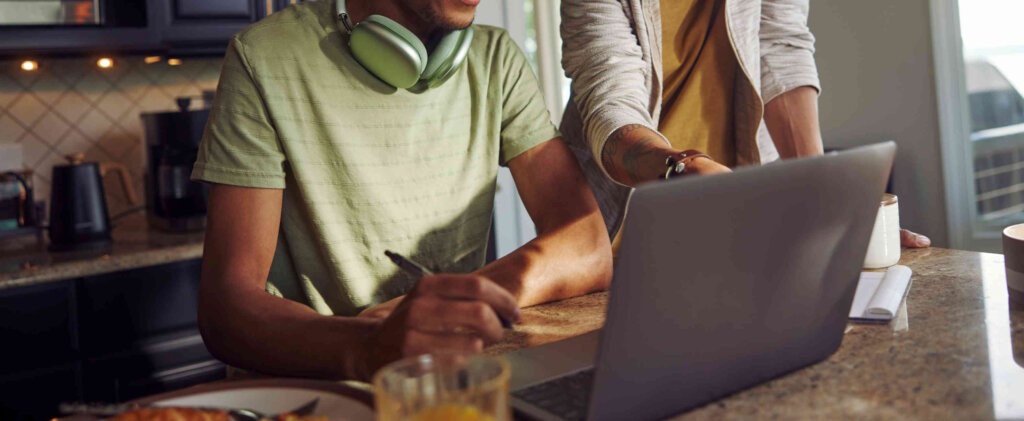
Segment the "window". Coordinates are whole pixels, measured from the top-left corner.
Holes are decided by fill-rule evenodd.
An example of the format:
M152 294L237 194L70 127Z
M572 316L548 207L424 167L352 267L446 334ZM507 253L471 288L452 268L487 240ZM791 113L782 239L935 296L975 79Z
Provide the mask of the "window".
M1024 32L1012 30L1019 25L1019 17L1024 15L1024 2L1016 0L973 0L960 3L961 33L965 66L965 76L974 167L975 201L977 216L981 222L1009 225L1024 220L1024 126Z
M570 85L570 80L566 78L561 67L561 39L559 33L560 16L559 12L560 0L524 0L523 4L527 23L527 39L523 48L536 72L548 107L556 124L560 121L564 108L569 97Z
M953 247L979 250L1000 251L1000 232L1003 227L1024 221L1024 32L1018 29L1020 16L1024 16L1024 2L1017 0L934 0L933 5L933 26L936 32L935 40L936 72L943 128L943 150L947 189L947 209L950 219L951 242Z
M505 27L524 51L538 77L538 81L547 106L556 125L560 122L569 91L569 81L564 76L560 63L561 44L558 30L559 20L559 0L505 0L500 2L482 2L477 11L477 23L493 24ZM494 226L496 255L501 257L536 237L535 227L518 195L510 171L501 168L498 175Z

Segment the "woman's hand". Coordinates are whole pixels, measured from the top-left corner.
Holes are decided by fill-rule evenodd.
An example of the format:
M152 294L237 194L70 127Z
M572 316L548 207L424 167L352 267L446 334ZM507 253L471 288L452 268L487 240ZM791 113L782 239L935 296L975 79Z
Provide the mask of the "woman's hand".
M717 162L709 158L703 157L696 157L687 164L687 174L700 175L707 175L733 172L728 167Z
M926 236L912 232L906 229L901 229L900 234L901 246L909 248L923 248L930 247L930 239Z
M624 185L635 186L640 183L662 179L666 172L666 157L679 155L682 151L672 148L665 139L653 130L644 126L634 124L621 127L608 138L602 151L601 162L610 176ZM688 174L704 175L731 172L729 168L716 162L709 158L699 157L690 161L687 165L693 165L692 171L687 171Z

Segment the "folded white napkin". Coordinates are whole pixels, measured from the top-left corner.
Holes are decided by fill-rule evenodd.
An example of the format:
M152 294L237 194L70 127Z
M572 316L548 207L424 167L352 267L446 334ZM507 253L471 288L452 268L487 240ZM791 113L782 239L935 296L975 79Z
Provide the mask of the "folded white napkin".
M909 290L912 272L907 266L896 265L883 272L862 272L857 288L849 316L852 319L881 320L885 321L893 319L901 303Z

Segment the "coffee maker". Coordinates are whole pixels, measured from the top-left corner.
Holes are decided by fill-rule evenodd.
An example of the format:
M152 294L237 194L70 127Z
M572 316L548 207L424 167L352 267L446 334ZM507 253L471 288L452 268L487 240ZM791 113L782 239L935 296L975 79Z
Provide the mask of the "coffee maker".
M208 106L212 97L212 92L204 92L204 109L189 110L192 101L191 97L177 98L178 112L145 113L141 116L144 124L147 149L147 166L145 180L147 219L151 227L165 231L178 232L198 231L205 228L208 192L208 185L190 180L191 171L197 157L198 149L205 125L210 113Z

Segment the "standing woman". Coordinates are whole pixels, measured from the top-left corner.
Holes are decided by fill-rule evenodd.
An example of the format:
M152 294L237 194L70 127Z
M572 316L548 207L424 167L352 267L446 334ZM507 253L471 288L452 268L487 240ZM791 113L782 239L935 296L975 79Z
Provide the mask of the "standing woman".
M609 232L615 239L625 214L625 203L633 185L669 176L726 173L732 167L770 162L777 159L819 155L823 152L816 99L820 88L814 57L814 38L806 25L810 0L561 0L563 67L572 81L572 92L560 129L580 162L602 209ZM928 247L930 239L903 229L900 239L905 247Z

